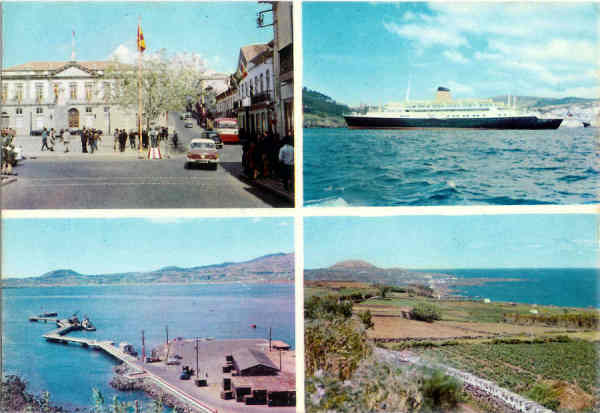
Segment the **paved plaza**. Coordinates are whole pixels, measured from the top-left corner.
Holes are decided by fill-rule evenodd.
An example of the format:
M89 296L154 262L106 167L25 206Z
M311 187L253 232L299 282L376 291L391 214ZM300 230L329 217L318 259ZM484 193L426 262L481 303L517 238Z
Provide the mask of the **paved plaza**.
M183 128L178 118L172 121L176 124L179 136L178 148L173 147L172 141L160 149L166 158L158 160L149 160L136 149L130 149L128 144L125 153L113 150L113 136L104 136L96 153L82 153L80 136L72 136L69 153L65 153L63 144L57 141L54 151L41 151L41 136L16 136L15 144L22 147L25 158L13 171L17 174L16 180L2 187L1 207L5 209L54 209L163 208L257 208L290 206L287 201L265 189L240 181L242 149L241 145L226 145L219 152L221 163L216 171L203 169L184 169L185 151L190 140L201 132L200 128Z

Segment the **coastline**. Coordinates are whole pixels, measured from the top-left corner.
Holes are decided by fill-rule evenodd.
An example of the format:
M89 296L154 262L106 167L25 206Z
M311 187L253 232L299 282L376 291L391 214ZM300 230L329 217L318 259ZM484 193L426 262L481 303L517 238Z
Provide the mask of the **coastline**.
M12 286L0 286L0 289L10 289L33 288L45 288L68 287L102 287L107 286L111 287L118 286L167 286L174 285L172 286L187 285L218 285L241 284L287 284L294 283L294 280L290 279L283 279L281 280L246 280L216 281L179 282L172 282L164 283L166 282L148 283L114 283L92 284L44 284L34 285Z

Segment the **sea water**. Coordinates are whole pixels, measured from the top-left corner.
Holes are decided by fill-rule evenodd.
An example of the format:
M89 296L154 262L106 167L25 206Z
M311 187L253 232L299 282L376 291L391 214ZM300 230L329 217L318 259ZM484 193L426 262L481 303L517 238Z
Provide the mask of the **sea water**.
M587 308L587 307L600 308L600 270L596 268L513 268L509 269L455 269L427 270L433 272L453 275L460 279L478 278L495 279L517 279L518 281L485 282L479 285L460 286L452 287L457 294L474 298L488 298L493 301L514 302L532 304Z
M167 325L170 338L212 337L218 339L241 338L266 338L271 327L272 337L294 345L294 284L252 284L232 283L223 284L59 287L2 289L3 375L17 374L28 382L28 390L36 394L47 390L56 404L69 407L88 407L92 405L92 388L98 388L109 402L115 394L124 401L140 400L146 405L152 402L141 392L119 392L109 386L113 368L118 362L101 352L87 349L75 344L64 345L46 342L41 336L57 327L51 323L29 322L28 317L42 312L57 311L60 318L67 318L76 312L80 319L86 314L97 328L95 332L78 331L68 334L98 340L112 340L116 345L124 341L132 344L141 355L141 331L145 333L146 351L165 342Z
M413 130L354 130L339 128L335 129L304 129L303 148L304 199L307 206L491 205L518 204L581 204L598 202L598 162L600 155L597 150L597 128L560 128L556 130L471 130L467 129Z

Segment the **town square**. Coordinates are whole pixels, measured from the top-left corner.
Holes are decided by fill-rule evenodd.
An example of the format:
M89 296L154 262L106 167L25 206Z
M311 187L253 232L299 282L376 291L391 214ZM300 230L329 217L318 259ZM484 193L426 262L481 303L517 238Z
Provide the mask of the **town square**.
M11 3L2 5L5 50L2 63L1 120L3 140L2 209L171 208L293 207L293 65L292 4L276 3L79 3L75 4ZM14 23L25 15L41 21L48 15L63 15L73 23L29 30Z

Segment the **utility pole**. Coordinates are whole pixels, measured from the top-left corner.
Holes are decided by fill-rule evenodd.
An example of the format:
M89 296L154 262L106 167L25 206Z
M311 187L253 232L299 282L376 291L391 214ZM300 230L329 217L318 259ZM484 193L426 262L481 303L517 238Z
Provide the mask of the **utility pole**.
M199 341L197 336L196 338L196 347L195 345L196 353L196 377L198 378L199 361L199 357L198 352L199 351L198 347L198 343Z
M142 363L145 363L146 358L145 353L145 343L144 330L142 330Z
M168 330L168 326L167 324L165 328L166 332L166 346L167 354L166 352L167 358L166 360L168 364L169 352L169 347Z
M271 351L271 347L272 335L272 329L273 328L269 327L269 351Z

